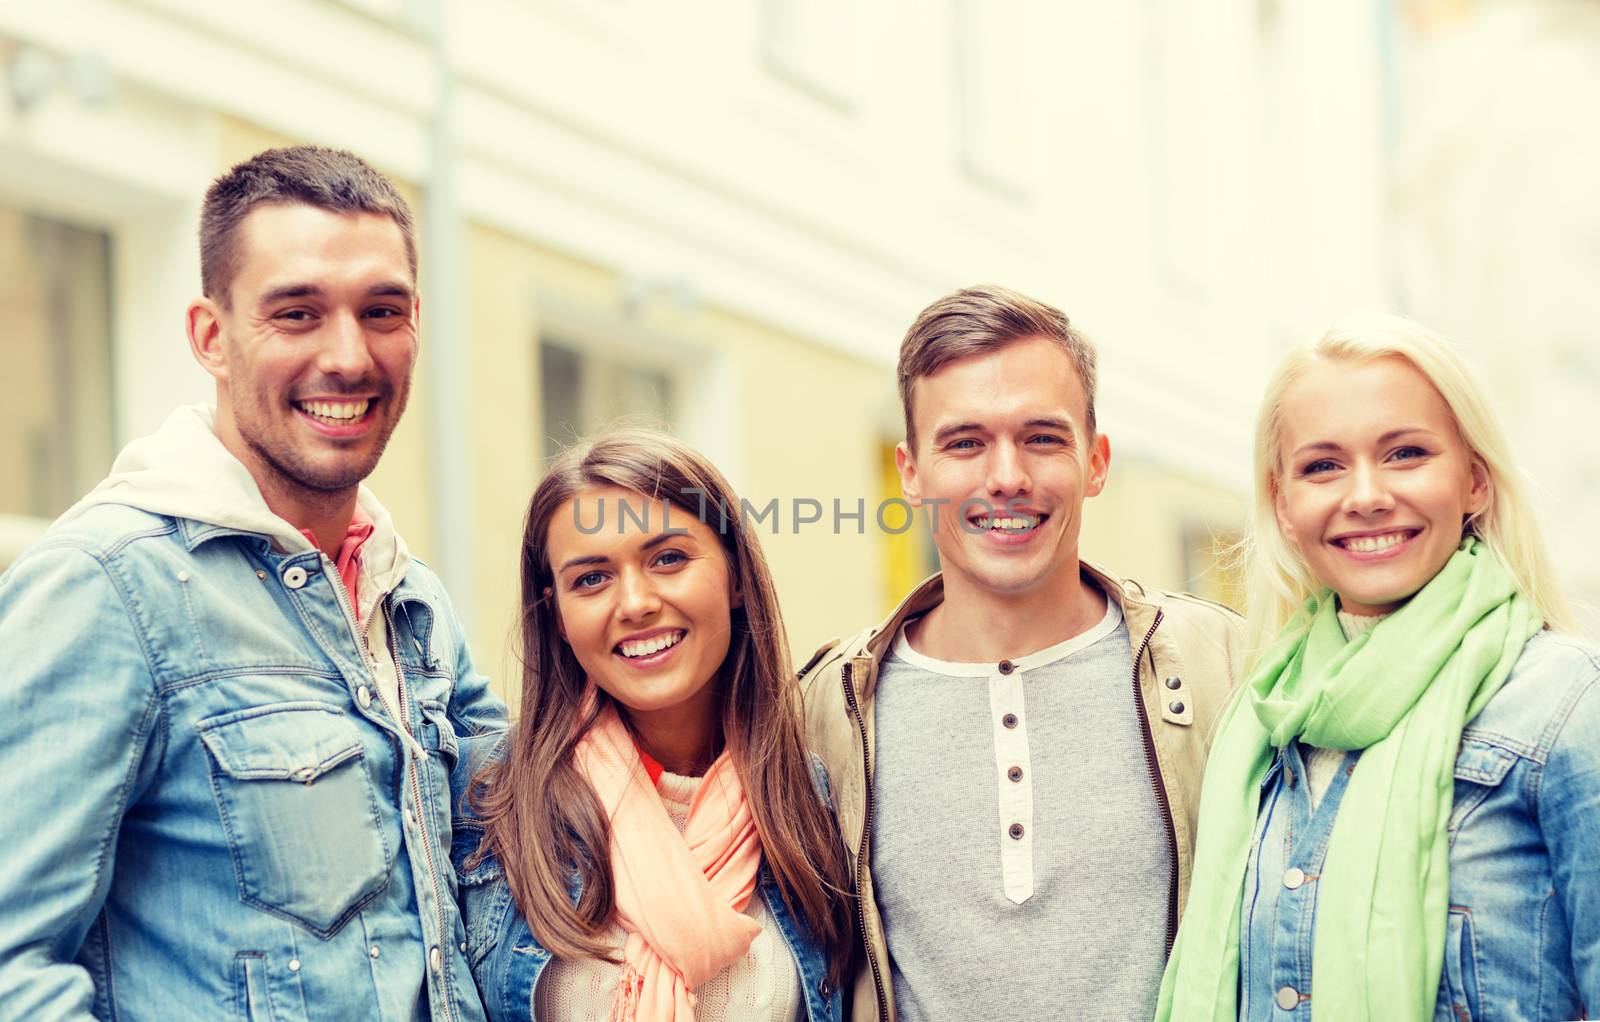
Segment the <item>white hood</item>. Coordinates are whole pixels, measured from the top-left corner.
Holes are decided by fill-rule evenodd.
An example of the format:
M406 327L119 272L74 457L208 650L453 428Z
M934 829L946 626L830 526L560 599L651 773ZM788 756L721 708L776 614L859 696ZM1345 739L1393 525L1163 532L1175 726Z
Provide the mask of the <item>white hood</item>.
M59 525L79 516L93 506L118 503L154 513L267 536L279 550L292 553L316 549L295 526L270 510L248 470L230 453L213 432L214 409L206 405L179 407L155 433L129 443L117 457L108 476L55 523ZM410 559L390 516L365 485L358 487L358 504L374 524L374 530L361 551L363 597L387 593L402 579Z

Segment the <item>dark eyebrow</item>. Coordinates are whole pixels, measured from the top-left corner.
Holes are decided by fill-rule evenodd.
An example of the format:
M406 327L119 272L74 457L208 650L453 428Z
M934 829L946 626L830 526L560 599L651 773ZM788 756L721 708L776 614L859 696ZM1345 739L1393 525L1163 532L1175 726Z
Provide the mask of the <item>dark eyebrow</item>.
M579 566L609 563L610 559L602 555L589 555L572 558L561 565L556 571L557 575L575 566Z
M307 282L292 282L272 288L262 294L258 300L258 305L263 306L271 305L283 300L312 297L324 297L326 293L319 285ZM370 297L398 297L410 301L414 301L415 289L404 282L391 280L378 283L369 288L366 294Z
M415 292L413 287L402 282L394 281L386 281L373 286L368 292L368 296L381 296L400 297L410 301L414 299Z
M282 285L272 288L262 294L258 300L258 306L267 306L286 299L323 296L324 292L319 286L309 283L297 282Z
M676 539L692 538L687 532L675 529L672 531L659 533L640 545L640 551L648 551L666 542ZM572 567L610 563L610 558L603 555L587 555L570 559L561 565L556 574L564 572Z
M984 431L982 425L976 422L967 421L944 426L935 431L931 439L932 443L936 444L940 443L954 435L964 433Z
M1069 420L1055 417L1042 417L1029 420L1024 425L1029 428L1040 428L1053 429L1065 432L1074 437L1076 433L1075 425Z

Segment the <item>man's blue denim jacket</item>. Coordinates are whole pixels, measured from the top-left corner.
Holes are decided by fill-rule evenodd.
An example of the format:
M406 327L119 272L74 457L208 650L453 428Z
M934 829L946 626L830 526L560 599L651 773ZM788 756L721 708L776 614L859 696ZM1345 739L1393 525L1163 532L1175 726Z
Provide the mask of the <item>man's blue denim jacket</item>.
M380 605L407 694L402 708L416 741L407 741L367 688L372 677L320 552L278 553L265 537L107 503L52 531L0 578L0 692L6 713L0 748L7 818L0 835L0 1019L272 1020L480 1021L483 1012L469 973L451 863L450 774L458 759L458 737L504 728L504 708L475 670L438 578L417 561Z
M1434 1010L1435 1022L1538 1022L1577 1019L1600 1008L1600 657L1590 646L1546 631L1529 641L1502 690L1464 730L1455 768L1453 809L1448 824L1449 902L1441 977ZM1299 749L1291 745L1279 758L1263 784L1257 838L1246 877L1241 914L1241 1021L1286 1022L1311 1019L1318 983L1341 983L1343 978L1311 976L1317 878L1348 776L1337 776L1313 812Z
M456 799L456 826L452 858L458 872L470 965L481 992L489 1022L536 1022L534 993L537 982L553 957L538 943L524 917L516 909L499 860L490 852L469 870L467 864L482 843L483 829L460 787ZM758 889L796 963L809 1022L839 1022L843 1012L843 994L828 983L826 953L802 917L787 909L775 879L764 862L759 872ZM504 739L472 741L472 761L487 764L504 754ZM580 886L570 892L575 902L582 895Z

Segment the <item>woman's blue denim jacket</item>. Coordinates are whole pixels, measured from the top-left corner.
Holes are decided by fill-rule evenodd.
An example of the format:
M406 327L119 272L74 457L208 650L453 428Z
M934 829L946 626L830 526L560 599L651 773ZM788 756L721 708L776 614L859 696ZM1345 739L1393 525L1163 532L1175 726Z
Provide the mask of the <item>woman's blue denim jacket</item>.
M1442 973L1434 1010L1434 1022L1533 1022L1576 1018L1600 1008L1600 653L1573 638L1542 632L1529 641L1502 690L1464 730L1455 768L1453 809L1448 824L1449 902ZM1241 908L1241 1021L1280 1022L1310 1019L1318 982L1339 983L1343 978L1311 976L1316 890L1332 822L1358 754L1352 752L1315 811L1311 806L1299 747L1285 748L1263 784L1257 830Z
M458 876L462 915L466 926L468 958L489 1022L535 1022L535 985L553 958L537 941L524 917L516 910L500 862L489 852L470 870L466 865L484 839L482 825L460 790L455 798L456 812L452 857ZM827 982L827 954L802 917L788 910L772 873L763 862L758 876L758 890L796 962L809 1022L839 1022L843 1012L843 994ZM504 754L505 736L468 744L471 762L488 764ZM582 890L576 887L570 892L576 902Z

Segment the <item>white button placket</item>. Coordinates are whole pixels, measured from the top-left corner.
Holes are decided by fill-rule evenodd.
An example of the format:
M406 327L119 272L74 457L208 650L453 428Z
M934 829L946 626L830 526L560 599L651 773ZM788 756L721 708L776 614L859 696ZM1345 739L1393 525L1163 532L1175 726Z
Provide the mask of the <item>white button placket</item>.
M1006 660L989 671L989 688L995 756L995 771L998 800L998 836L1004 894L1009 901L1020 904L1032 897L1034 886L1032 846L1034 840L1032 779L1022 681L1023 670Z

